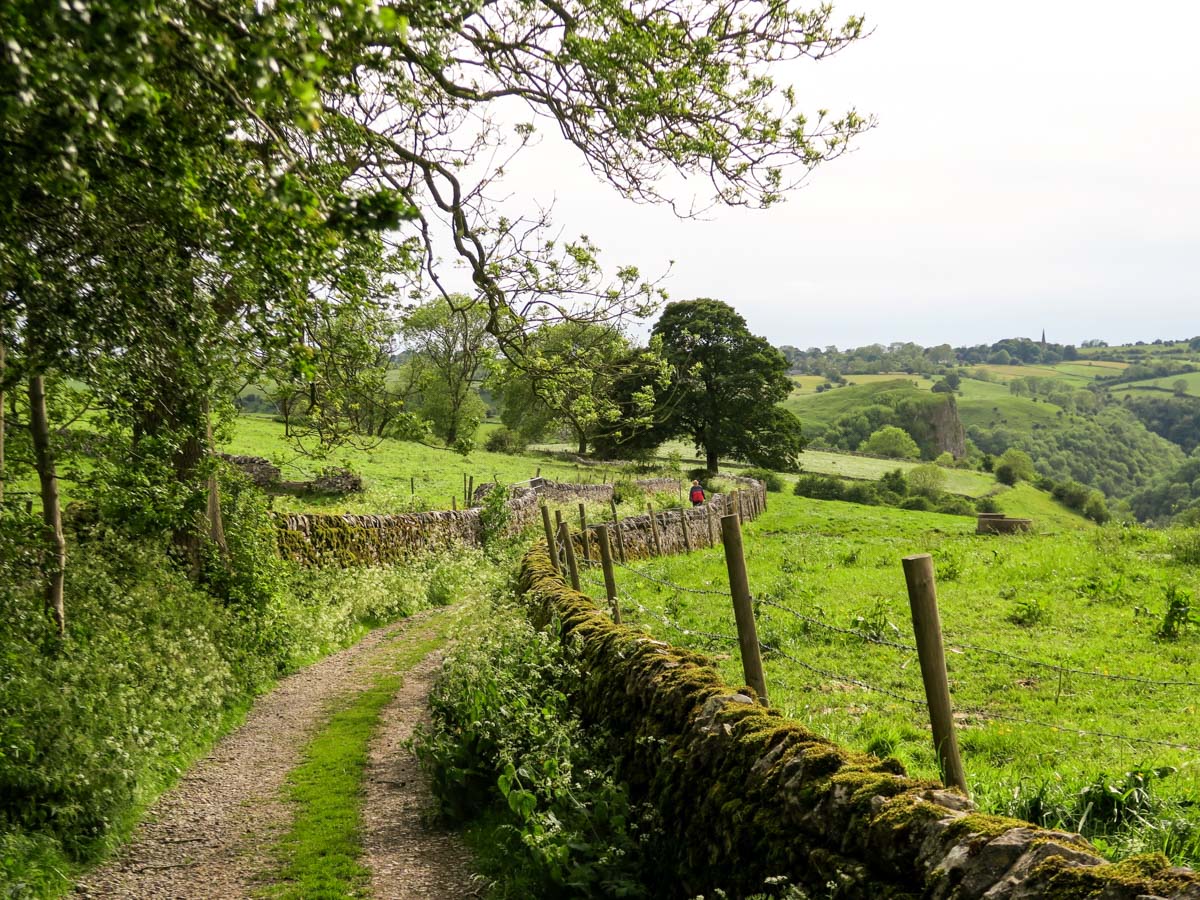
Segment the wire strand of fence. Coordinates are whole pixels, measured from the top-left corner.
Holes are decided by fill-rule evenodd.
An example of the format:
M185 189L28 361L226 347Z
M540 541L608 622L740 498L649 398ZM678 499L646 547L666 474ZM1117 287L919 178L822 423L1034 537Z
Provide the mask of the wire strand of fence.
M1117 740L1132 744L1161 747L1188 752L1196 752L1200 747L1178 742L1132 736L1114 732L1094 730L1011 715L975 707L957 707L956 712L984 719L1041 728L1086 737ZM829 680L858 687L924 710L927 704L925 699L910 696L876 685L857 677L840 674L811 664L773 644L760 641L759 646L765 652L783 658L805 670ZM735 645L739 642L736 635L713 632L690 628L646 606L636 599L627 596L622 599L662 624L681 634L709 639L729 645ZM863 632L829 626L833 630L860 636L868 636ZM772 601L764 601L769 605L788 612L795 612ZM772 673L773 679L778 679L778 671ZM901 645L896 645L904 649L916 649ZM593 584L603 587L601 583L593 580ZM816 624L825 625L814 619Z
M823 669L806 662L785 651L779 647L760 641L759 646L765 652L779 656L802 668L827 679L859 687L903 702L918 708L925 708L926 700L907 696L898 692L872 684L864 680Z
M1014 661L1071 675L1076 675L1113 681L1155 686L1174 687L1200 687L1200 682L1184 680L1158 680L1137 676L1110 673L1067 666L1048 662L957 640L950 636L945 636L944 641L948 650L956 650L979 652Z
M1131 736L1114 732L1092 730L1020 717L973 707L956 707L956 712L986 719L1042 728L1080 736L1118 740L1133 744L1156 746L1195 753L1199 748L1193 745L1169 741ZM903 702L918 708L923 708L927 705L925 700L907 696L862 680L821 669L803 661L775 646L760 642L760 647L765 651L776 654L805 669L828 679L856 686ZM778 673L773 673L773 680L778 680Z
M1142 685L1166 687L1200 687L1200 682L1185 680L1160 680L1137 676L1109 673L1052 663L1008 652L956 640L950 636L945 637L946 650L980 652L1013 661L1066 674ZM785 612L803 622L828 631L857 637L872 643L912 652L918 651L915 646L879 637L860 630L836 626L799 612L785 605L763 597L756 597L757 601L764 605Z
M799 620L828 631L857 637L871 643L894 648L910 652L917 652L917 646L886 639L860 630L833 625L811 616L806 615L784 605L764 597L756 597L755 600L763 605L785 612Z
M622 597L621 599L636 606L640 612L647 614L661 623L678 632L686 635L703 637L732 645L738 645L738 639L736 635L719 633L689 628L645 606L635 599L628 597Z
M728 591L720 591L687 587L667 580L652 576L614 560L614 565L645 580L676 591L700 595L716 596L725 598L729 596Z
M1200 750L1197 746L1155 739L1135 737L1112 732L1087 730L1071 726L1024 718L977 708L960 708L956 711L983 718L1048 729L1083 736L1105 738L1119 740L1134 744L1158 746L1190 752Z

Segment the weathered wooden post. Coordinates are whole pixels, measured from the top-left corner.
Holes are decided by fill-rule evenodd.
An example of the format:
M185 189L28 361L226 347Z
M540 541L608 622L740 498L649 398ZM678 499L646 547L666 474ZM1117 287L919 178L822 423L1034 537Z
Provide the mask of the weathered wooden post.
M709 543L709 547L714 547L716 543L714 521L716 511L714 505L705 504L707 530Z
M686 552L690 553L692 549L687 517L687 508L681 508L681 526L684 545Z
M656 556L662 556L662 547L657 520L652 504L648 504L648 512L650 520L653 544Z
M736 514L730 514L721 518L722 535L745 680L756 692L764 705L769 702L762 663L744 557L740 523Z
M535 478L540 478L540 467L537 467L535 474Z
M452 510L457 512L457 496L452 495L451 499L452 503Z
M540 507L546 538L548 550L553 568L556 572L560 572L558 557L558 549L551 523L548 507L543 503Z
M415 496L415 477L410 476L410 496Z
M473 505L474 493L474 485L475 479L473 475L471 475L469 481L466 507L470 509Z
M466 472L462 472L463 488L464 505L469 507L468 488L468 477Z
M596 534L607 599L610 607L613 622L621 624L621 617L615 582L615 577L608 528L604 525L596 525Z
M572 586L576 591L581 591L578 564L570 531L569 522L563 521L562 526L563 540L569 576Z
M733 510L738 519L739 525L741 525L743 521L741 490L735 490L732 495L733 497Z
M959 753L954 726L937 601L933 563L929 553L903 557L902 563L907 585L914 630L931 722L935 751L944 784L959 788L964 794L968 794L966 778Z
M614 497L610 502L614 521L614 525L617 538L617 553L619 560L623 565L626 561L626 555L623 529L618 512L617 504Z
M588 527L586 513L586 508L584 502L578 502L578 508L580 519L581 535L582 547L584 559L590 563L592 560L589 543Z

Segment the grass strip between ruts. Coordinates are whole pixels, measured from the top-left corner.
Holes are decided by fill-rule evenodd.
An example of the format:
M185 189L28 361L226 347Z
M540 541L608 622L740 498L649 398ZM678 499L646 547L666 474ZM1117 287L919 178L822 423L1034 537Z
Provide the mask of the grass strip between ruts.
M302 763L288 775L287 799L297 808L291 828L275 848L277 866L267 877L271 883L262 889L262 897L326 900L365 896L370 874L362 863L361 818L362 784L371 741L378 727L380 714L403 684L403 673L446 642L451 616L440 615L426 622L419 634L400 636L395 652L387 652L374 665L385 666L388 674L376 675L369 688L341 699L349 704L335 711L324 728L306 747Z

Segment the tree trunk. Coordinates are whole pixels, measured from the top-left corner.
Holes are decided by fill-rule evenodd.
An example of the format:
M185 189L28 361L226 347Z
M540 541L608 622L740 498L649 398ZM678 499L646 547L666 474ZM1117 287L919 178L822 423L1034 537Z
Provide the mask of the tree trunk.
M46 540L54 559L54 567L47 580L45 590L46 605L53 615L61 638L65 633L64 583L66 560L66 543L62 525L56 466L51 446L44 380L44 376L32 376L29 382L30 414L30 426L40 484Z
M582 456L586 456L588 443L587 440L587 436L585 432L581 430L577 430L578 450L578 455Z
M229 566L229 552L224 529L220 503L219 483L216 472L212 471L208 477L207 490L207 515L209 537L217 547L224 563ZM204 407L206 434L206 452L211 455L215 448L209 403L206 399Z
M706 446L706 468L709 473L716 474L719 472L719 464L717 452L714 448Z

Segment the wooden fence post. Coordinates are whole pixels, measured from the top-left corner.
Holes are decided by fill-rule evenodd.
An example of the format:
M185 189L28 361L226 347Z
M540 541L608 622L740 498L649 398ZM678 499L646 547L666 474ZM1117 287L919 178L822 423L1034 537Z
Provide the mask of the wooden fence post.
M710 547L714 547L716 543L714 524L715 507L705 503L707 529L709 544Z
M578 564L570 531L570 527L568 522L564 521L562 524L563 536L563 541L569 574L572 586L576 591L580 591L580 582Z
M586 561L591 562L592 558L591 555L585 504L579 501L578 506L580 519L581 535L583 556Z
M415 477L410 476L410 496L415 496Z
M622 623L615 582L615 577L608 528L602 524L596 526L596 534L606 593L613 620L617 624Z
M617 551L619 560L623 565L626 561L625 540L624 541L623 529L618 512L617 505L615 499L611 499L610 502L614 519L614 523L617 539Z
M543 503L540 508L545 532L548 550L553 568L556 573L560 571L558 559L558 549L551 523L548 507Z
M687 508L681 509L681 527L685 551L689 553L692 551L692 547L687 518Z
M769 702L762 663L744 557L740 523L736 514L732 514L721 518L722 535L744 673L746 683L754 689L765 706Z
M913 623L931 722L935 750L944 785L960 788L964 794L968 794L968 787L957 744L952 712L937 601L933 563L929 553L903 557L902 563L907 585Z
M473 475L471 475L469 481L466 506L469 508L473 506L474 492L474 485L475 479Z
M462 473L464 504L469 507L468 494L467 495L468 488L467 484L468 482L468 477L466 472Z
M453 495L451 496L452 503L452 510L457 512L457 497Z
M657 520L653 508L653 504L648 504L648 512L650 519L653 543L656 557L662 555L662 547Z

